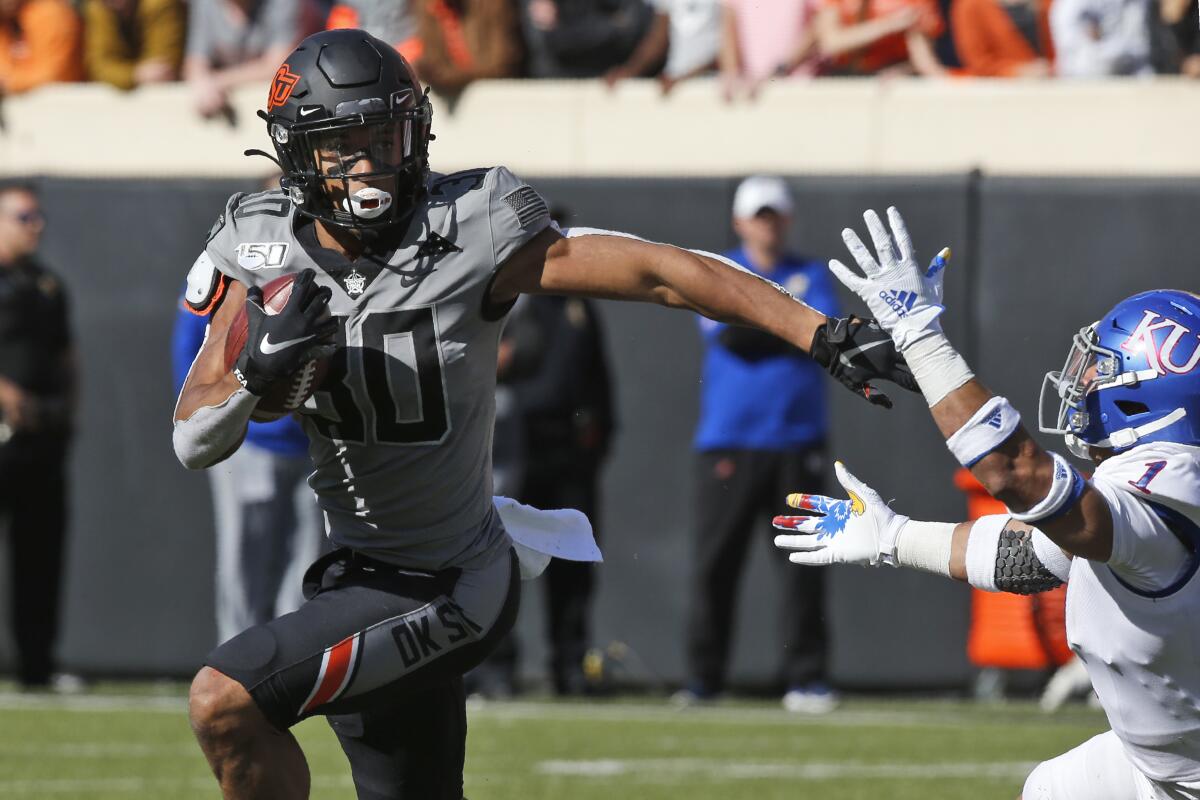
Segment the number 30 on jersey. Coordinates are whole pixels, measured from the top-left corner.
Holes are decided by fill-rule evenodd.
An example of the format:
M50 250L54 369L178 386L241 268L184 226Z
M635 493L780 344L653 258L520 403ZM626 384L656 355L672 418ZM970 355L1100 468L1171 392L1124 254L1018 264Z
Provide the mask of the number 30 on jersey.
M317 396L318 411L309 417L323 436L332 440L358 444L403 445L432 445L441 442L450 429L439 338L432 306L366 313L350 326L344 316L338 334L338 349L332 358L328 374Z

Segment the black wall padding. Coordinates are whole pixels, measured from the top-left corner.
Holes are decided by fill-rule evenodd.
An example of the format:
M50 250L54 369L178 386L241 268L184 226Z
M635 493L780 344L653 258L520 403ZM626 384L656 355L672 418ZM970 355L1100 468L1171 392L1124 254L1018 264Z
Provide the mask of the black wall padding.
M84 369L83 408L73 470L73 522L61 653L68 668L95 673L184 675L194 670L212 644L213 541L207 480L177 465L170 446L172 404L167 342L181 284L227 194L248 186L236 181L53 180L42 184L50 223L44 255L68 280ZM956 341L979 356L975 363L990 386L1007 394L1031 422L1042 372L1060 366L1072 332L1128 293L1162 284L1191 289L1194 255L1200 248L1200 188L1181 181L1003 179L960 175L910 178L814 177L796 178L795 248L819 258L848 258L839 235L845 225L863 231L862 208L899 205L925 260L946 243L956 251L948 276L946 327ZM600 526L605 558L595 616L595 640L626 642L637 654L627 674L634 679L678 681L684 677L683 636L693 523L691 433L695 421L700 352L696 321L684 312L604 302L604 323L615 370L621 427L606 477ZM961 687L971 672L964 653L970 594L962 585L905 570L838 568L830 573L829 601L833 678L846 686ZM871 407L828 382L835 409L831 451L905 513L921 519L958 520L965 506L950 482L955 467L918 396L899 397L891 413ZM625 231L690 247L719 250L734 244L728 216L736 181L723 179L556 179L533 181L551 201L571 209L570 223ZM737 681L759 683L773 679L779 659L777 570L790 568L772 548L766 519L762 520L744 586L733 675ZM543 673L541 586L528 583L520 633L526 674ZM863 309L844 294L845 311Z

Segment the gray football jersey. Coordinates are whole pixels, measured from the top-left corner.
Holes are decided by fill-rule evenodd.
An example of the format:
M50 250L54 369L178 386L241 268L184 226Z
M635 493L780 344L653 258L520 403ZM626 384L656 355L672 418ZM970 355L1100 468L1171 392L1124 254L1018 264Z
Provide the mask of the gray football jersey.
M339 346L324 384L306 404L302 416L315 469L309 481L324 511L331 540L383 559L421 569L466 566L508 544L492 503L491 457L497 354L503 308L490 314L484 296L498 265L549 224L548 208L538 194L503 167L430 176L426 197L395 251L375 274L366 258L327 273L296 238L296 211L282 191L234 196L209 237L205 253L222 273L247 285L264 285L280 275L314 268L319 284L332 288L331 313L340 319Z

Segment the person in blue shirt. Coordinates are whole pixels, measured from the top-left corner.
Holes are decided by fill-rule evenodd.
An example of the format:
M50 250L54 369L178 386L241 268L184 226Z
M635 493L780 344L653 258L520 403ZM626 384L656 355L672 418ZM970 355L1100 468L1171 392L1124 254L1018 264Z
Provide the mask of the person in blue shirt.
M779 498L798 486L822 487L824 480L828 419L823 370L817 363L783 341L762 332L701 319L705 347L699 421L694 439L698 522L695 569L687 634L689 683L675 698L682 704L711 699L723 691L738 587L750 540L772 532L768 523ZM743 245L725 255L751 271L777 283L814 308L832 317L838 313L834 286L824 262L795 256L784 249L794 203L785 182L777 177L753 176L740 183L734 198L733 226ZM816 568L797 569L784 564L783 618L788 620L783 649L784 707L794 711L820 713L833 709L837 699L826 683L827 636L823 614L823 574Z
M244 445L209 471L217 535L216 612L218 639L222 643L244 630L295 610L302 602L302 573L326 548L323 521L313 493L306 480L312 469L308 453L308 439L295 419L291 415L272 422L250 422ZM193 314L181 302L172 335L172 362L175 392L177 396L204 338L209 317Z

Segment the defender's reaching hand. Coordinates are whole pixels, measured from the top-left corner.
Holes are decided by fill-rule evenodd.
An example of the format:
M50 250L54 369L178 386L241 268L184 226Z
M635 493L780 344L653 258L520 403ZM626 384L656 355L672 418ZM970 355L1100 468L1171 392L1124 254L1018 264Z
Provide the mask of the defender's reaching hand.
M810 348L810 355L836 379L853 392L874 404L892 408L891 399L868 382L875 379L888 380L910 391L918 391L914 377L889 336L873 319L861 319L852 315L846 318L830 319L815 332Z
M925 269L918 266L911 239L901 216L896 207L889 207L887 211L892 233L888 232L874 210L867 210L863 215L878 257L878 262L853 229L847 228L842 231L843 239L865 277L860 276L836 259L829 262L830 269L840 281L862 298L881 325L891 335L901 353L929 332L940 332L939 316L944 310L942 303L944 269L950 256L949 248L944 248Z
M791 535L777 535L773 541L778 548L795 551L788 556L793 563L808 565L853 564L874 566L883 563L894 563L896 542L900 529L909 521L908 517L894 513L875 491L852 475L840 461L835 463L836 476L848 494L848 499L840 500L824 496L799 493L789 495L786 503L791 507L814 512L816 516L778 516L773 519L775 529L796 532Z

